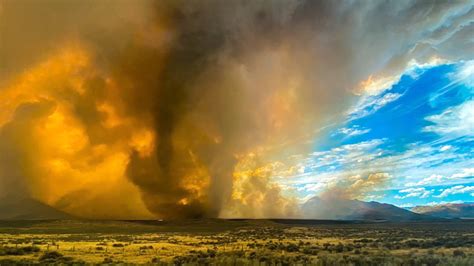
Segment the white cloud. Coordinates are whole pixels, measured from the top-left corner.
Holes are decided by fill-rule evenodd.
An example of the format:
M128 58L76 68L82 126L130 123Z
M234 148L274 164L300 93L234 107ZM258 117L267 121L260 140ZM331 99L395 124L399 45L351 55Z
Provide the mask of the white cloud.
M366 133L370 132L371 129L363 128L361 128L357 126L353 126L351 127L346 127L342 128L337 131L338 133L343 134L349 136L353 136L366 134Z
M424 119L435 124L424 127L423 131L428 132L432 132L440 135L447 136L451 137L474 136L474 100L470 100L463 103L457 106L447 108L447 109L440 114L429 116Z
M451 179L459 179L463 178L470 177L474 176L474 168L464 168L461 173L457 173L450 176Z
M405 184L405 186L410 187L414 186L433 185L437 184L442 182L443 178L443 176L435 174L434 174L429 177L423 179L417 182L410 182Z
M386 139L376 139L372 140L340 146L329 150L313 152L305 156L294 157L292 162L287 162L288 167L300 165L305 165L305 174L294 172L289 179L287 174L281 174L278 182L294 186L302 187L307 184L314 184L306 188L311 188L316 183L322 183L327 186L337 182L346 177L359 175L364 176L370 173L381 172L390 173L393 177L390 181L393 188L404 188L431 185L465 185L471 182L469 178L474 172L471 161L464 159L465 155L459 153L458 149L453 148L440 152L439 144L425 143L416 143L409 145L407 151L400 153L393 153L382 148L389 143ZM399 198L406 195L398 195ZM446 160L451 161L446 164Z
M441 147L440 150L441 151L446 151L452 148L452 146L450 145L445 145Z
M395 196L396 199L403 199L413 197L426 198L430 196L432 194L433 190L427 190L424 188L410 188L402 190L398 191L401 193L406 193L406 194L402 196L398 195Z
M411 144L405 152L395 153L383 149L389 142L385 139L376 139L374 140L339 146L330 150L313 152L306 157L302 156L295 159L294 165L305 164L305 174L296 174L290 178L283 178L278 181L302 187L306 184L323 183L327 185L334 183L348 176L365 175L370 173L381 172L390 173L393 177L390 181L393 188L406 188L430 185L469 185L473 180L469 178L474 174L471 161L465 159L465 154L460 154L458 149L452 148L440 153L438 144L426 143L419 143ZM406 195L398 195L399 198ZM451 161L446 164L446 160Z
M450 195L458 194L462 194L474 191L474 186L468 186L458 185L450 188L444 189L441 194L433 197L441 198L446 197Z
M455 76L456 79L463 82L466 86L470 87L474 87L474 60L473 60L465 63L459 70Z
M396 93L389 93L391 92L380 95L374 95L362 96L357 104L348 112L348 116L352 119L358 119L370 115L374 113L383 107L387 104L392 102L396 100L402 96L402 94Z

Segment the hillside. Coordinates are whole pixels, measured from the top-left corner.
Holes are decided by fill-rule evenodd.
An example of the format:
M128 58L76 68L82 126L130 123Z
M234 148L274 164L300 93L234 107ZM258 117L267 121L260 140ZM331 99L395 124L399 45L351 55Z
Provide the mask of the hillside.
M416 213L428 215L436 217L445 218L451 218L449 219L455 218L474 219L474 203L465 203L457 204L451 203L449 204L444 204L429 206L418 206L411 208L411 212L412 211Z
M69 219L73 218L72 216L31 198L23 198L14 200L2 199L0 202L0 220L36 220L59 219Z

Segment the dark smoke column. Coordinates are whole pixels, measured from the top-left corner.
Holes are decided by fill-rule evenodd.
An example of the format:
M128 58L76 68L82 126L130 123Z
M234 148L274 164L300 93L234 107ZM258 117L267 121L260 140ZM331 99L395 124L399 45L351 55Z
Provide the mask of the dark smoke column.
M143 199L149 210L163 218L184 218L217 217L221 206L228 198L232 189L232 173L234 161L231 151L232 140L227 132L231 131L231 115L235 115L239 110L232 110L232 100L220 94L228 88L216 86L210 87L199 85L209 82L201 76L215 64L217 56L226 45L225 39L229 34L220 27L219 17L212 16L213 10L197 6L187 8L171 6L158 6L160 16L165 16L166 22L170 25L173 36L165 52L136 44L128 48L120 74L136 86L134 90L132 99L147 99L148 103L144 104L138 101L130 108L151 117L156 140L154 152L149 156L142 156L136 151L131 153L126 175L142 190ZM217 143L215 137L223 138ZM221 108L228 104L228 108Z

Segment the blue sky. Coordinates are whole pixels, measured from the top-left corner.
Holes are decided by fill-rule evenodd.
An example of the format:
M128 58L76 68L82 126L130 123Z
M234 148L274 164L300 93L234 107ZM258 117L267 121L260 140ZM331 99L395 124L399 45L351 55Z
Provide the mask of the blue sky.
M342 184L351 188L358 184L363 184L366 189L360 189L354 197L364 200L375 200L405 207L450 202L469 202L474 200L474 61L411 67L390 86L375 93L361 95L346 113L344 121L321 128L319 134L314 143L314 153L296 159L298 171L287 184L295 187L300 198L305 199L321 192L332 186ZM377 173L379 178L369 177Z

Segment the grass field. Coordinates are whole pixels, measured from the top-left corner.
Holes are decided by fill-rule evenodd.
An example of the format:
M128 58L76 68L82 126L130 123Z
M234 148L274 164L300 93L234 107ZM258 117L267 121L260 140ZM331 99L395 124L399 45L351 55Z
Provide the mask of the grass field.
M82 264L112 264L116 263L182 265L209 264L214 265L474 265L474 221L435 222L425 223L367 223L320 221L264 220L226 220L211 219L205 220L170 221L96 221L82 220L60 221L0 221L0 265L21 264Z

